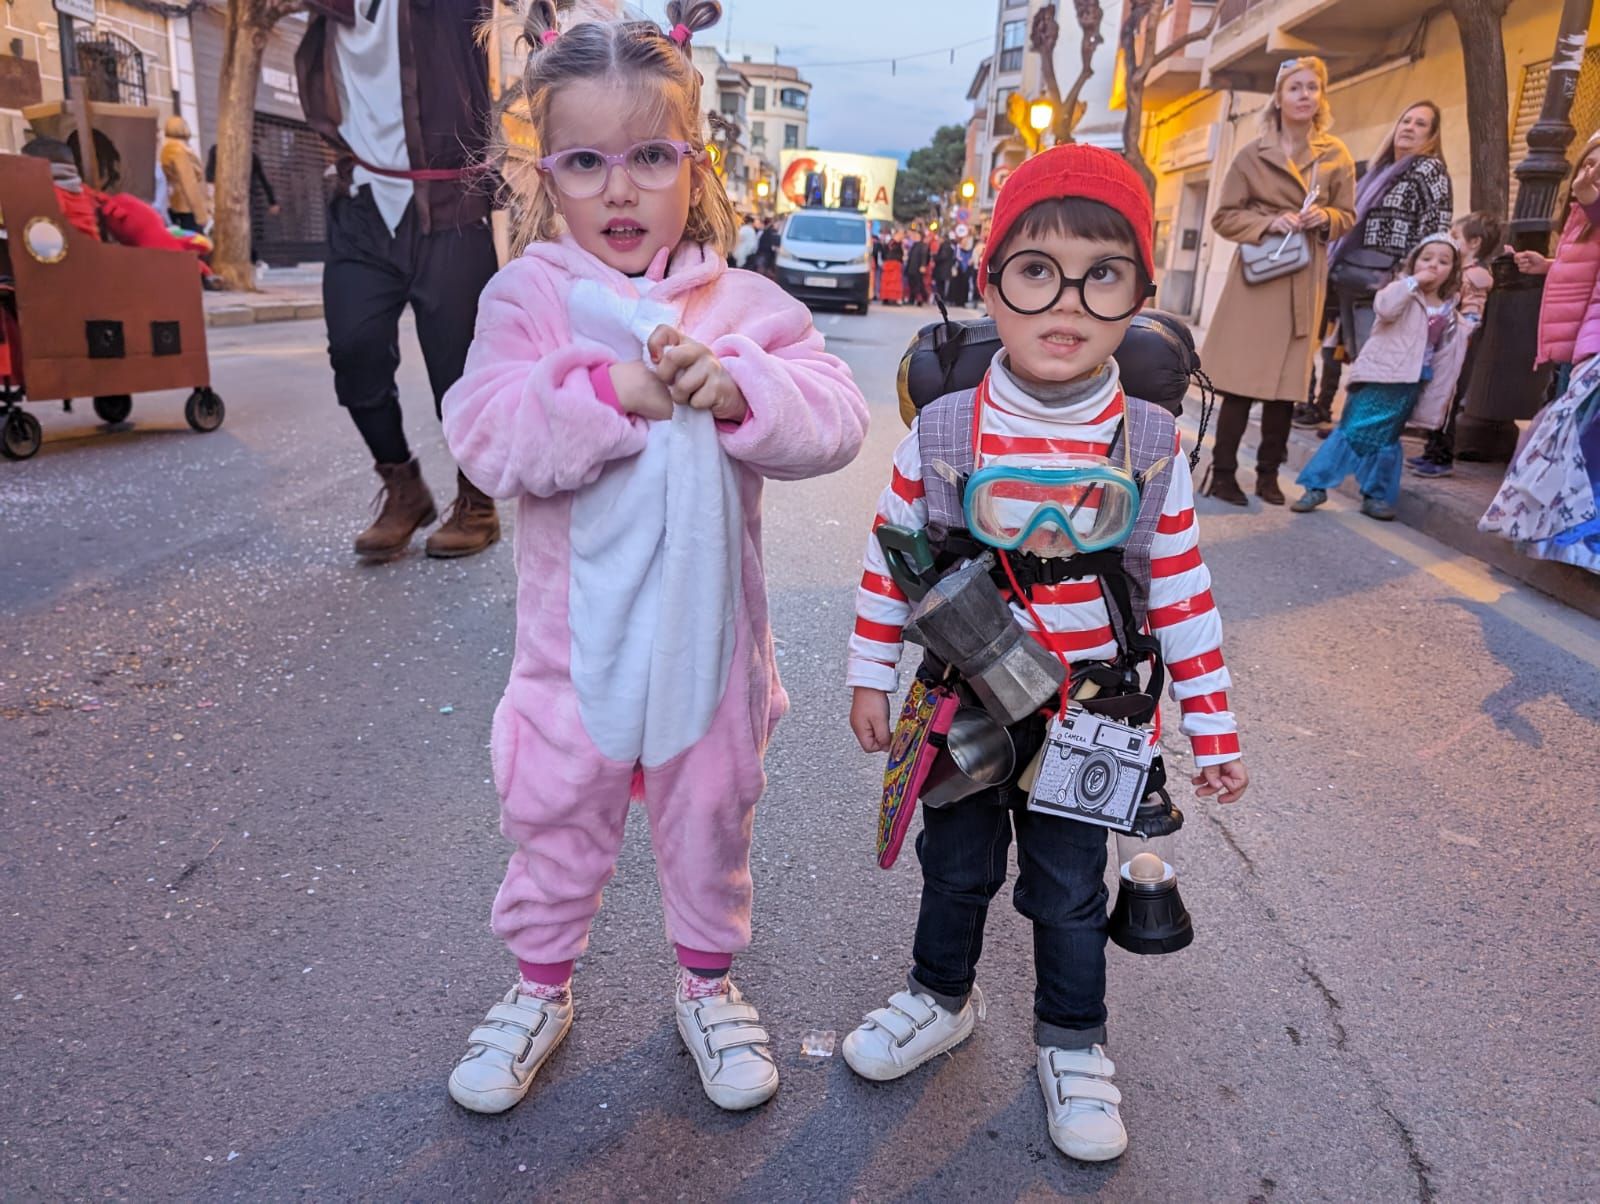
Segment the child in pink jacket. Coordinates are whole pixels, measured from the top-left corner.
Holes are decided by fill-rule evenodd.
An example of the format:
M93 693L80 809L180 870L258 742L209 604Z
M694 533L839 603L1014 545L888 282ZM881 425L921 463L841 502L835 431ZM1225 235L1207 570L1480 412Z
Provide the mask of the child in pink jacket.
M1572 366L1600 353L1600 221L1600 132L1590 137L1578 161L1571 188L1569 212L1558 239L1553 259L1534 251L1515 252L1517 267L1525 274L1546 276L1541 302L1535 367L1548 363L1555 365L1556 375L1551 397L1564 393Z
M700 141L700 81L689 55L690 34L720 17L716 3L668 4L671 29L590 19L558 30L555 3L535 0L525 19L531 53L520 95L537 140L537 163L508 156L502 170L517 195L523 250L485 289L464 374L444 400L445 438L467 477L495 498L517 498L518 633L510 684L494 718L490 750L505 836L516 845L493 909L493 926L518 960L520 979L490 1010L449 1079L450 1095L470 1110L498 1113L519 1101L572 1022L570 976L617 860L630 801L642 800L649 816L667 928L680 964L675 1018L710 1099L728 1110L755 1107L776 1092L778 1075L757 1013L728 978L732 956L750 942L752 810L764 787L763 750L787 702L776 671L763 577L759 511L764 478L797 479L840 470L857 454L867 428L866 406L845 365L826 352L805 308L762 277L725 266L737 219Z

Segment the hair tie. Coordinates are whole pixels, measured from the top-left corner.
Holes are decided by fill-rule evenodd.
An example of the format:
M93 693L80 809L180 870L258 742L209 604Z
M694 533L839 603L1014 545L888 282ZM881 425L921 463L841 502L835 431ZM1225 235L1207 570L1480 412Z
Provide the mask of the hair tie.
M541 35L541 42L543 46L548 46L554 42L559 36L558 31L554 29L545 30Z
M688 45L692 36L692 30L681 22L674 25L668 36L679 46L684 47Z

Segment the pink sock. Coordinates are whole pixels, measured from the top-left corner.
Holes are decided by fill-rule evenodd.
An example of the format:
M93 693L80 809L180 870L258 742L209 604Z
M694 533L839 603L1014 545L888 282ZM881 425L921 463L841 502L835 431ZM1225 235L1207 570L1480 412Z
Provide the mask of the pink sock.
M728 978L726 974L714 977L703 977L685 968L680 967L679 982L679 993L685 1000L700 1000L726 994L729 988Z
M519 959L520 982L518 988L519 994L549 1002L564 1003L570 998L570 981L574 964L571 960L555 963L532 963Z

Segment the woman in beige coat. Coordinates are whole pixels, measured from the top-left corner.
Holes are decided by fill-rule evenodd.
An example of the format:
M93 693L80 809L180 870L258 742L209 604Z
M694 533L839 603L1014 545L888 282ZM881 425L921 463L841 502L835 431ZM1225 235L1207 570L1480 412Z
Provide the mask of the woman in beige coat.
M1310 263L1298 272L1258 284L1246 283L1237 253L1203 348L1202 362L1223 398L1212 458L1210 495L1242 507L1249 502L1236 480L1238 448L1254 401L1262 402L1262 436L1257 458L1256 492L1267 504L1285 504L1276 475L1286 456L1293 406L1308 394L1314 342L1325 299L1327 242L1348 232L1354 222L1355 172L1349 152L1340 140L1326 132L1332 118L1326 97L1327 69L1319 58L1304 57L1283 62L1259 139L1243 147L1230 166L1211 225L1221 237L1244 245L1303 231L1309 243Z
M159 162L169 186L169 215L174 224L192 231L204 231L210 219L204 176L199 158L188 142L192 133L183 118L178 115L167 119Z

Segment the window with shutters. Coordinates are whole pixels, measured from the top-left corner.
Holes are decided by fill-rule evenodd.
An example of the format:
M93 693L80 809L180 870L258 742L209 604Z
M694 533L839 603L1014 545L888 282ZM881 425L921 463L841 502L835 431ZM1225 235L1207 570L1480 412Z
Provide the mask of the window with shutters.
M146 80L143 55L137 46L127 39L109 31L96 32L92 27L80 27L75 40L79 66L90 101L143 105L147 104Z
M1577 134L1568 148L1568 159L1575 163L1588 137L1600 127L1600 47L1590 47L1585 53L1569 118ZM1514 116L1511 151L1512 169L1528 154L1527 134L1537 120L1542 107L1549 76L1550 61L1528 64L1523 70L1518 106ZM1513 174L1511 185L1510 212L1514 212L1519 183Z

